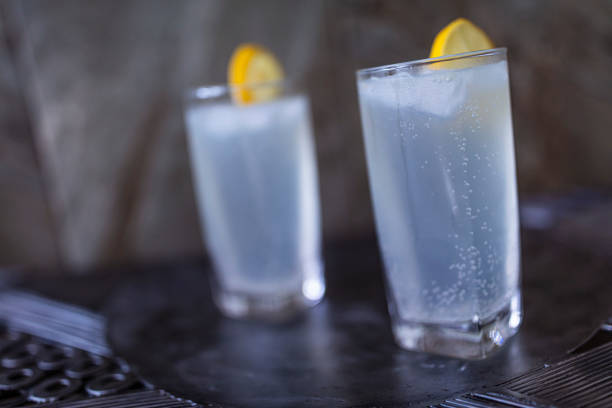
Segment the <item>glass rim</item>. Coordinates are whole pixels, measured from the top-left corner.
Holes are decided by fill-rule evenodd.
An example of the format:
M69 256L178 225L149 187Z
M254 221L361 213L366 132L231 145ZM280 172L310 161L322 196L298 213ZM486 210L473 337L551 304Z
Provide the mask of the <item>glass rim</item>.
M228 95L235 91L246 89L250 89L250 90L269 87L279 87L283 89L294 87L294 80L286 78L285 79L274 81L268 81L249 84L243 84L239 85L226 83L221 83L206 85L194 86L187 89L184 93L184 98L187 100L206 100L218 98Z
M448 55L432 58L427 58L390 64L360 69L355 72L358 77L363 77L368 75L395 70L401 70L412 67L426 65L439 62L459 60L476 57L498 55L507 53L507 47L498 47L494 48Z

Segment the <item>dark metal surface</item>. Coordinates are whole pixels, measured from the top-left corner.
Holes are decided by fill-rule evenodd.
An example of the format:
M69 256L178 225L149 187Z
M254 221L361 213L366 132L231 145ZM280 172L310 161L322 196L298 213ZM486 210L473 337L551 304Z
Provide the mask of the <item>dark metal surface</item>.
M374 240L326 248L328 292L324 302L295 321L280 325L273 325L231 320L220 317L210 301L204 267L157 268L121 281L106 304L112 346L151 382L173 393L201 403L214 403L223 406L266 407L302 406L323 407L336 406L389 407L430 404L470 390L479 392L549 362L561 360L570 349L585 339L599 323L612 314L611 259L571 247L542 232L527 231L523 235L523 286L525 318L521 331L501 352L484 361L469 362L399 350L392 339L382 284L380 260Z
M381 275L382 271L375 240L368 240L328 246L325 253L328 293L324 302L295 321L281 325L268 325L224 319L218 315L209 298L205 262L185 260L164 265L108 269L102 274L25 279L21 286L57 299L107 313L112 346L150 382L175 394L215 407L247 406L396 407L432 405L462 395L472 406L495 405L491 398L509 398L520 402L538 402L539 398L504 389L502 395L496 385L529 371L565 359L569 350L580 353L609 342L609 334L592 331L612 314L612 230L608 228L612 206L596 201L575 211L571 205L544 224L538 221L549 205L545 203L530 217L541 230L523 230L523 288L525 319L520 332L501 352L484 361L469 362L403 351L396 346L391 336ZM68 378L80 379L79 370L96 369L96 362L87 362L76 356L63 367ZM95 406L151 406L134 399L124 401L120 396L96 397ZM6 333L0 340L0 352L6 352L17 343L28 341L26 337ZM144 400L160 406L182 406L178 400L158 402L169 396L148 394ZM59 326L50 318L52 329L48 334L58 334ZM68 324L69 332L81 336L75 324ZM96 329L85 337L93 341L100 332ZM18 322L25 318L19 309L11 308L16 314ZM608 383L600 382L592 387L605 387ZM577 405L554 404L561 407Z

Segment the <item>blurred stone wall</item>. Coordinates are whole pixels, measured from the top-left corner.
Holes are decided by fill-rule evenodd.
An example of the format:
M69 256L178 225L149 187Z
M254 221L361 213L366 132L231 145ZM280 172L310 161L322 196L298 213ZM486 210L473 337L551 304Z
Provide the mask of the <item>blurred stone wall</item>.
M190 86L224 81L227 61L235 45L245 41L260 42L275 51L291 75L299 80L311 96L318 154L325 238L331 240L370 234L373 228L354 78L354 69L426 57L435 33L456 16L464 16L484 28L496 43L509 49L519 182L521 192L568 190L575 186L612 187L612 2L604 0L583 2L569 0L519 1L268 0L254 1L224 0L93 0L86 2L75 0L2 0L0 14L6 23L0 27L0 71L10 73L0 78L0 203L13 202L12 212L2 209L0 264L15 261L32 263L34 258L56 263L56 247L61 261L78 268L108 263L162 259L201 254L202 245L191 183L181 109L181 93ZM15 194L25 188L29 194Z
M12 52L18 45L7 34L6 21L0 13L0 267L12 266L26 263L47 269L57 267L58 257L51 217L47 203L31 125L20 84L21 80L16 68Z

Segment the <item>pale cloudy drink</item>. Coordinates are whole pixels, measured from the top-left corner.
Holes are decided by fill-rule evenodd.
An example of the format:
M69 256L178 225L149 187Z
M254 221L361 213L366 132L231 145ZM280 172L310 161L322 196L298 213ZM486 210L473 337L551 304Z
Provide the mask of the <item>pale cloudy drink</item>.
M514 151L508 75L505 49L495 49L447 58L424 60L358 71L358 88L369 175L379 241L385 265L389 303L396 340L406 348L469 358L481 358L503 344L517 329L521 319L520 292L520 253Z

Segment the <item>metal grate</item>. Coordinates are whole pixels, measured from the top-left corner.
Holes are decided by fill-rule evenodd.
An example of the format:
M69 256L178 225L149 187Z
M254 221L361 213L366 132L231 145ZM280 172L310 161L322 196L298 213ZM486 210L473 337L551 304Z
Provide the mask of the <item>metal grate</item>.
M180 399L160 390L150 390L131 393L126 395L122 395L98 398L94 400L84 400L72 402L46 404L37 406L41 408L80 408L84 407L99 408L105 407L120 408L138 408L147 407L151 408L158 407L170 408L191 407L198 407L200 406L190 401Z
M501 384L492 391L480 393L468 393L445 401L430 407L441 408L506 408L510 407L527 408L559 407L568 408L608 408L612 407L612 341L604 344L555 364L548 365L520 376Z
M195 403L177 398L161 390L154 390L137 376L129 365L120 359L113 357L110 349L105 340L106 323L103 317L86 310L22 292L7 291L0 293L0 407L21 407L35 405L42 407L112 407L118 408L139 407L199 407Z
M509 392L507 390L501 391L502 390L479 393L470 393L447 400L434 407L437 408L552 408L553 406L544 402L538 401L530 397Z

